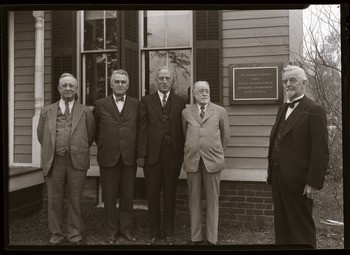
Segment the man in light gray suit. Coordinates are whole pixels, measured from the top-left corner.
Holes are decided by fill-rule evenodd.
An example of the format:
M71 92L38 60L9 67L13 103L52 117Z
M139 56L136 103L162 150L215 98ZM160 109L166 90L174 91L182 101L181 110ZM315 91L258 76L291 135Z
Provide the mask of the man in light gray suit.
M224 154L224 150L227 146L229 138L229 129L228 116L226 110L220 106L210 102L210 90L208 82L204 81L197 81L193 86L193 94L196 100L195 104L183 110L182 115L182 121L184 136L186 137L184 151L184 169L187 174L188 192L191 223L191 244L197 244L202 243L201 192L201 185L203 181L206 195L206 235L208 244L217 244L218 234L219 199L221 171L225 169Z

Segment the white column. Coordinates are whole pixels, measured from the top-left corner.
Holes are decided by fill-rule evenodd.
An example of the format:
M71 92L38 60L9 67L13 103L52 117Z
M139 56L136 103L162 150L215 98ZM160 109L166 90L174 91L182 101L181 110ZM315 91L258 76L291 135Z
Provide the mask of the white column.
M41 147L38 141L36 132L40 115L40 112L44 105L44 11L33 11L33 15L35 19L35 82L35 112L34 116L32 120L32 167L41 167Z

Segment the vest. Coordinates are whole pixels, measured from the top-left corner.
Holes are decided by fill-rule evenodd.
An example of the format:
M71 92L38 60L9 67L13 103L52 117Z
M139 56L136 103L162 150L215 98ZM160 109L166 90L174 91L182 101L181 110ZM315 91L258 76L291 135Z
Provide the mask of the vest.
M285 118L286 110L289 108L287 107L285 111L283 113L279 123L277 133L274 142L274 144L272 152L272 163L274 166L278 166L279 164L279 148L280 142L285 130L285 128L287 125L289 119L288 117L286 121Z
M59 106L58 109L57 115L56 134L56 142L55 151L57 155L63 156L65 152L70 153L70 137L72 125L72 119L73 113L72 115L73 109L70 113L67 119L66 119Z

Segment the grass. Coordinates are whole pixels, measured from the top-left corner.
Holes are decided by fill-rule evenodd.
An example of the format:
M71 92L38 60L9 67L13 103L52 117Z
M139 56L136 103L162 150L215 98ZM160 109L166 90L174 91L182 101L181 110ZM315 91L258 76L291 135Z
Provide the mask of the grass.
M107 247L113 249L118 249L122 248L127 250L133 248L138 244L141 250L147 241L147 210L134 210L133 216L134 232L138 237L138 242L135 244L122 239L117 243L123 246L109 245L105 242L106 238L103 229L103 209L90 204L83 205L83 218L84 226L83 235L88 245L99 247ZM343 226L334 226L323 224L322 221L328 219L343 222L343 212L339 208L332 194L332 187L331 183L326 182L324 188L320 193L314 204L314 217L317 229L317 243L318 249L342 249L344 244ZM48 228L47 211L46 204L44 208L39 212L24 217L11 220L8 224L8 228L9 247L31 246L32 247L47 245L50 235ZM220 247L239 249L240 245L270 245L274 244L274 239L273 226L269 226L258 224L247 224L240 226L234 226L223 224L219 223L219 233L218 240L221 246ZM175 216L175 223L174 236L176 245L184 245L190 240L190 221L187 215L177 213ZM60 248L68 247L64 245Z

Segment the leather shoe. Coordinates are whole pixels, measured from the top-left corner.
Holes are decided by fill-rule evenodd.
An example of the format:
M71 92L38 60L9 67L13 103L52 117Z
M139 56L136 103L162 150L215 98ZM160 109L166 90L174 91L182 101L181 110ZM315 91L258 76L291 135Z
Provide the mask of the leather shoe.
M73 245L85 245L85 241L82 239L79 240L75 242L70 243Z
M193 245L201 245L202 243L202 241L190 241L190 243L188 244Z
M211 242L208 240L207 239L207 244L210 245L218 245L218 243L216 242Z
M152 237L152 239L151 237L147 243L147 245L157 244L156 243L158 242L158 238L156 237Z
M126 234L123 234L123 236L127 241L136 242L137 240L136 236L133 235L128 233L124 233Z
M107 238L106 241L108 244L112 244L116 242L116 238L114 234L110 234Z
M166 236L165 238L165 242L169 245L173 245L174 243L174 241L172 237L170 236Z

